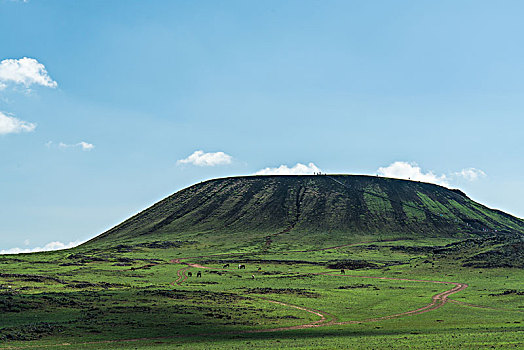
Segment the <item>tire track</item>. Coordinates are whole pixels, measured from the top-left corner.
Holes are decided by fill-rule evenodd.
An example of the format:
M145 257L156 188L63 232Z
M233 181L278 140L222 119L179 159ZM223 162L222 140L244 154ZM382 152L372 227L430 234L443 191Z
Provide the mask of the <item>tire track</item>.
M339 274L321 273L321 275L337 276L344 277L364 278L386 280L392 280L412 282L447 284L455 285L453 288L432 296L432 302L422 307L404 312L380 317L372 318L360 321L353 321L339 322L333 323L338 325L349 324L356 324L386 320L406 316L419 314L435 310L445 305L449 301L448 296L457 293L466 289L468 285L464 283L428 280L410 279L400 278L384 277L370 276L348 275Z
M177 285L181 285L184 281L186 281L188 277L185 273L189 268L189 266L178 270L177 269L177 274L178 278L170 284L174 286L175 282Z
M336 318L332 316L332 321L325 322L327 313L317 310L315 310L262 297L259 297L259 299L289 307L296 308L316 315L322 318L319 321L303 325L249 331L245 332L268 332L307 328L332 325L357 324L375 322L406 316L419 314L435 310L445 305L448 301L449 296L464 290L469 286L464 283L428 280L371 276L349 275L343 274L321 273L317 273L314 275L335 276L341 277L360 278L413 282L446 284L455 285L450 289L432 296L432 302L419 308L400 313L358 321L354 321L336 322ZM188 267L178 270L177 275L181 270L185 277L185 270L191 267L206 269L225 270L218 268L211 268L203 266L199 264L186 263ZM179 282L180 278L175 281L180 286L187 278L187 276ZM179 258L170 261L176 263L181 263Z

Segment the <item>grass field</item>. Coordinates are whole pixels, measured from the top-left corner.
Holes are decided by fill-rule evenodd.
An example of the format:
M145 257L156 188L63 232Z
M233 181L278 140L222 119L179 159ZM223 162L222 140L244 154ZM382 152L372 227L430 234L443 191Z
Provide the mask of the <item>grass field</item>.
M449 239L421 239L339 244L339 248L287 251L289 244L284 236L275 237L270 250L248 247L232 247L217 254L216 248L202 246L197 243L166 242L146 246L116 247L111 249L79 248L66 251L0 257L0 349L32 348L121 349L144 348L159 349L175 347L198 349L217 348L407 348L524 348L524 271L520 268L483 268L462 266L468 244ZM443 299L432 300L434 296L457 286L438 282L466 283L468 287ZM439 254L437 248L455 243ZM238 264L244 264L246 269L238 269Z

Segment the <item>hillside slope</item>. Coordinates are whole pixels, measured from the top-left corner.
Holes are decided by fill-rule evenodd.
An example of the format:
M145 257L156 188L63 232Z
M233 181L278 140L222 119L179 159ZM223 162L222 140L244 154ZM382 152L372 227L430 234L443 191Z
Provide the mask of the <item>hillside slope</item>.
M456 236L472 234L479 235L495 232L524 232L524 221L497 210L493 210L471 200L461 192L433 184L379 177L350 175L320 175L314 176L256 176L221 178L197 184L177 192L86 243L88 245L95 243L113 244L132 241L148 241L172 239L189 239L212 235L219 237L234 235L256 240L267 235L282 233L293 236L316 235L345 235L428 236Z

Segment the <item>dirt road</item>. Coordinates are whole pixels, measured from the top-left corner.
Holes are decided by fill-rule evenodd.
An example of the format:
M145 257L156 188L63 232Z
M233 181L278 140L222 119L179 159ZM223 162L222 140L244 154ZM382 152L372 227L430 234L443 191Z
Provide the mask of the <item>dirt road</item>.
M260 299L287 307L296 308L316 315L321 318L315 322L296 326L282 327L271 329L244 331L241 333L270 332L332 325L355 324L373 322L423 313L435 310L446 304L449 296L466 289L468 285L464 283L414 279L386 277L368 276L353 275L326 273L319 273L316 275L323 275L336 276L348 278L364 278L386 280L391 280L412 282L431 283L454 285L453 288L437 294L432 297L432 302L422 307L400 313L358 321L337 322L335 317L324 312L282 302L260 297ZM203 266L195 263L186 263L181 260L194 259L192 258L172 259L170 262L178 264L185 264L187 266L177 271L178 279L170 284L182 285L187 279L186 271L191 267L203 269L226 270L226 269L215 268ZM323 248L318 250L334 249L363 243L357 243L327 248ZM202 256L198 258L210 257L212 256ZM309 252L314 250L302 251Z

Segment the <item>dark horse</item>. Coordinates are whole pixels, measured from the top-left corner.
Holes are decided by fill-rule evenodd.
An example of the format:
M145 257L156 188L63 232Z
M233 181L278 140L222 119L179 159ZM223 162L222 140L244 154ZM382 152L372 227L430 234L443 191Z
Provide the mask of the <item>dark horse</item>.
M224 265L223 268L229 268L230 266L230 264L228 263Z
M190 277L192 277L192 272L188 272L187 275Z
M247 267L243 264L239 264L238 267L238 269L244 269Z
M201 277L201 272L199 272L201 271L197 272L197 277Z
M345 270L343 269L341 269L340 273L343 274L345 274Z

